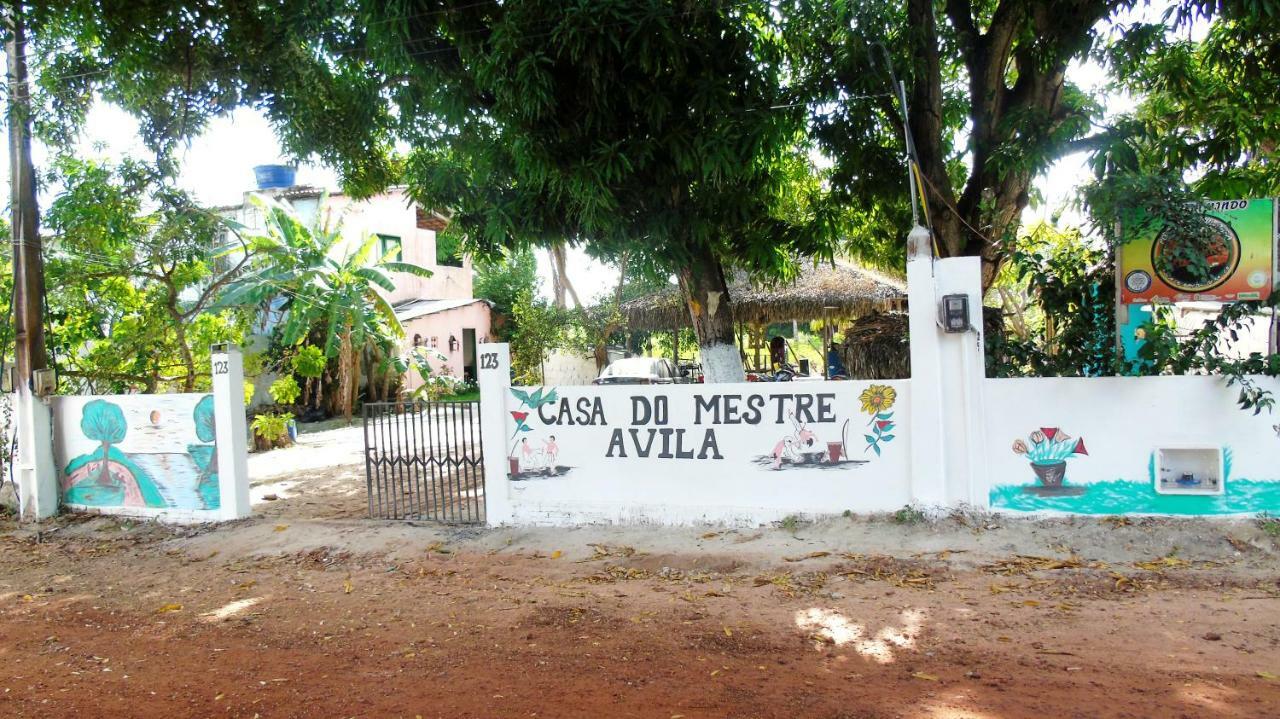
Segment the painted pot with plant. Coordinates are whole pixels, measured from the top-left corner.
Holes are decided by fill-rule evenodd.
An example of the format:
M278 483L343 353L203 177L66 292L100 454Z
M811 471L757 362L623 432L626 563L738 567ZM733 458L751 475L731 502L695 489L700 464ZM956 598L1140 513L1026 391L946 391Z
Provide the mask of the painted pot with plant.
M1088 454L1083 439L1075 438L1057 428L1042 428L1031 433L1026 441L1019 439L1014 442L1012 448L1015 453L1026 457L1041 485L1045 487L1061 487L1065 480L1067 460L1075 456Z

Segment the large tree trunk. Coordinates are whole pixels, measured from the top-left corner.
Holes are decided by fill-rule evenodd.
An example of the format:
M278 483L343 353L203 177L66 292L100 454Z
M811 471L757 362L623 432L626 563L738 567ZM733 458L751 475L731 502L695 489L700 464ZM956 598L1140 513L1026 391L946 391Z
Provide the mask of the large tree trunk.
M925 194L938 247L944 256L980 256L984 291L991 286L1005 258L1007 245L1019 228L1021 212L1027 207L1037 164L1022 159L1026 154L1044 153L1050 160L1063 154L1067 145L1054 137L1076 113L1071 103L1064 102L1065 72L1072 59L1083 56L1092 41L1092 29L1115 5L1107 0L1074 0L1062 3L1026 3L1021 0L1000 0L995 7L977 12L969 0L949 0L942 5L965 61L969 87L971 129L968 133L970 173L958 195L949 178L946 161L952 152L944 137L941 47L936 13L941 7L931 0L907 0L907 15L915 64L909 100L909 125L926 186ZM1009 161L1012 152L1020 161Z
M678 277L681 289L689 310L695 332L698 338L705 382L745 382L745 372L735 341L734 324L730 298L722 264L709 248L702 247L695 250L690 262L679 270Z

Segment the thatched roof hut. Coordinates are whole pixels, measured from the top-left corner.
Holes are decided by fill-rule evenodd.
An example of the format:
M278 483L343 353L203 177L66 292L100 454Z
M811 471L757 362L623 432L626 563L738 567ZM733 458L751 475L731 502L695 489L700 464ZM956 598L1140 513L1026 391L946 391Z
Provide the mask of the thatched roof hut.
M739 274L728 284L735 322L755 325L763 325L794 320L813 320L830 316L838 318L854 317L874 311L896 311L905 308L906 292L903 283L851 264L837 261L836 265L805 266L794 281L786 283L760 284L751 282L745 274ZM628 301L620 307L629 328L639 330L670 330L691 325L689 312L677 287L672 286L665 290Z

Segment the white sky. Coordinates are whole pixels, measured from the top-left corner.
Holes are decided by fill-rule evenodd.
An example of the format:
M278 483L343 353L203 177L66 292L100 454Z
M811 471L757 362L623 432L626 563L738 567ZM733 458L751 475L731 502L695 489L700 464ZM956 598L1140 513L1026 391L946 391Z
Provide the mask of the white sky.
M241 109L226 117L214 120L206 133L193 141L183 154L179 184L208 206L238 203L243 192L253 188L252 166L282 161L280 147L266 118L255 110ZM90 113L87 132L79 147L81 154L117 160L125 156L148 157L138 136L136 120L120 109L100 102ZM1045 202L1026 211L1023 219L1027 222L1059 213L1067 224L1081 224L1084 218L1070 206L1077 188L1089 179L1085 153L1055 162L1036 182ZM617 280L616 271L586 256L581 250L570 250L568 274L580 298L586 301L613 288ZM1091 61L1075 64L1067 76L1086 90L1103 89L1107 79L1101 68ZM325 167L300 165L297 182L331 188L336 187L336 175ZM1112 93L1105 98L1109 114L1130 110L1132 100ZM540 252L538 258L545 296L551 275L546 252ZM1142 6L1133 14L1154 19L1165 5L1161 1L1156 7ZM48 154L38 145L33 152L38 171L44 166Z

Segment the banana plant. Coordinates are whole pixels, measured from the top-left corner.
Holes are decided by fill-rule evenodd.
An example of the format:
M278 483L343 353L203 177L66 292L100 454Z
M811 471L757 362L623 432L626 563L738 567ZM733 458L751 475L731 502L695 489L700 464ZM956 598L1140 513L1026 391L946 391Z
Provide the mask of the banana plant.
M337 357L339 374L339 401L344 417L350 422L354 399L360 385L362 349L369 346L381 348L385 354L395 354L395 348L405 332L382 292L391 293L396 289L390 273L404 273L430 278L432 271L415 264L393 260L396 249L376 257L377 236L368 235L353 247L344 241L340 218L336 221L326 212L327 196L321 198L314 221L305 221L291 205L254 194L249 200L264 213L264 229L252 230L241 225L236 228L246 239L254 258L252 269L225 290L220 305L255 305L280 315L283 342L287 345L302 344L315 329L323 331L325 357Z

